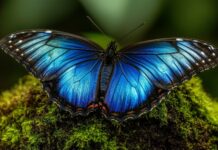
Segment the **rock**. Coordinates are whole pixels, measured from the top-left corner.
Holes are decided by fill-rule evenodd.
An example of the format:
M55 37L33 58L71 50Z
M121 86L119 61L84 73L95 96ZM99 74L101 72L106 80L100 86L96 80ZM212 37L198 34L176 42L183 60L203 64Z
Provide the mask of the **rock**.
M40 82L31 76L26 76L20 80L18 84L14 86L11 90L3 92L0 97L0 149L85 149L105 149L109 150L124 149L208 149L218 149L218 102L210 98L204 91L199 78L194 78L175 89L154 109L140 118L135 120L130 120L121 124L107 120L97 113L91 114L85 117L80 116L72 118L69 113L61 109L53 103L49 101L46 93L42 90Z

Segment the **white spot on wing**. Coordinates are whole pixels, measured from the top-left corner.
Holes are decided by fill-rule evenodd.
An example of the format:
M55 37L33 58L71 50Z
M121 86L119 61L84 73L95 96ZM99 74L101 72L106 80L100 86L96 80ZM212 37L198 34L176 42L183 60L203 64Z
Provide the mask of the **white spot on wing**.
M209 49L213 50L215 48L211 45L210 44Z
M11 39L15 38L17 36L14 34L12 34L8 37Z
M52 33L52 31L50 30L46 30L45 33Z
M24 41L20 40L19 39L18 44L23 42Z
M202 55L206 55L205 54L202 50L201 53Z
M183 41L183 39L181 38L176 38L176 41Z

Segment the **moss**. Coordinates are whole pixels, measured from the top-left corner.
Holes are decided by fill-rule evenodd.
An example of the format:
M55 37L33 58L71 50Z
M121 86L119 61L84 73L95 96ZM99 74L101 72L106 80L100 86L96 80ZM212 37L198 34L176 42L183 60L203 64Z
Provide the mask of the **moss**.
M42 90L41 85L38 80L31 76L27 76L22 79L11 90L3 92L0 97L0 149L76 149L152 149L217 149L218 141L218 102L209 97L204 91L201 85L201 80L198 78L194 78L171 92L160 105L147 114L136 120L130 120L122 124L104 119L100 114L96 113L91 114L85 117L76 117L72 118L70 114L61 109L48 100L46 93Z
M85 125L85 126L83 125L80 127L73 129L72 135L69 137L65 145L64 149L70 149L74 144L77 148L82 149L89 149L93 148L92 145L94 142L95 148L101 148L109 150L115 150L116 148L116 142L113 140L108 139L109 136L108 133L104 132L103 129L103 124L95 123L93 124Z

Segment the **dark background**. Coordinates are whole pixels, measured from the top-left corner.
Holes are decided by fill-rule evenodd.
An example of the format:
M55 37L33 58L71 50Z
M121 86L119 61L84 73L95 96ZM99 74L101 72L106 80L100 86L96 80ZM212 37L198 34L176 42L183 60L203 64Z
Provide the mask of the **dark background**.
M90 38L99 38L104 44L104 36L93 34L94 33L100 33L86 18L87 15L91 16L100 27L111 37L118 39L140 24L144 22L144 26L126 38L122 44L125 45L138 41L156 38L171 37L183 37L199 39L206 41L213 44L218 47L218 0L133 0L79 0L81 1L66 0L0 0L0 38L1 38L10 33L28 29L53 29L81 35L89 35ZM0 91L8 89L21 77L27 73L20 64L17 63L11 58L2 52L0 52ZM212 97L218 97L218 68L204 72L200 76L203 80L204 87Z

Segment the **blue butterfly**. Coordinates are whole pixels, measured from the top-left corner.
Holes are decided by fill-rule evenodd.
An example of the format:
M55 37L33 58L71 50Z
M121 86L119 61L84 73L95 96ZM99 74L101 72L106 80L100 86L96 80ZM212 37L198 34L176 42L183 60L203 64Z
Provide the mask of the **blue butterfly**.
M124 120L138 117L142 114L149 111L160 102L163 97L173 88L177 86L197 73L210 68L215 67L218 63L218 52L212 45L196 40L183 39L179 38L161 39L143 42L132 45L116 51L117 47L116 42L113 40L105 50L96 44L81 37L74 35L57 31L43 30L31 30L12 34L4 38L0 42L0 48L17 60L19 63L23 64L25 68L41 81L45 89L49 94L50 98L54 99L58 103L74 114L87 114L96 110L101 110L102 114L111 119Z

